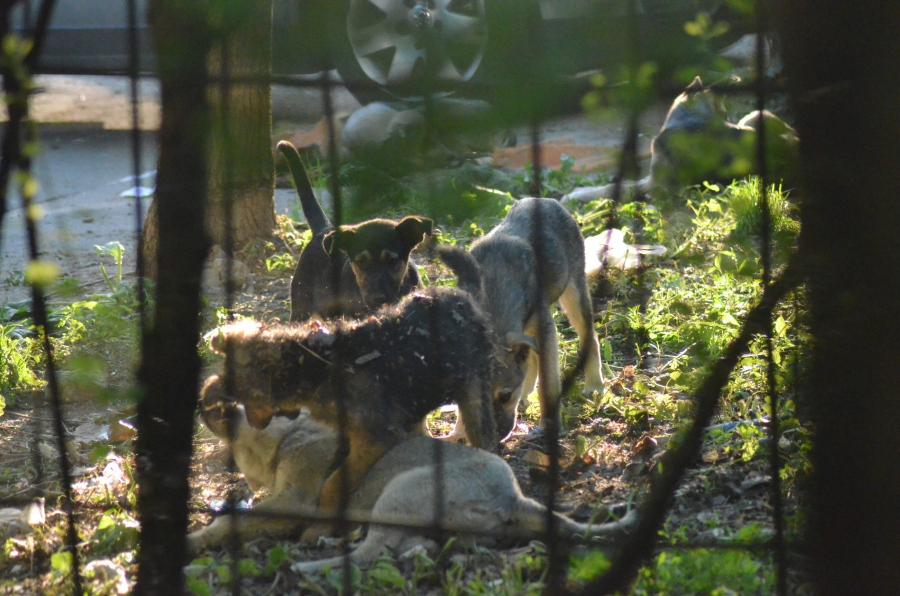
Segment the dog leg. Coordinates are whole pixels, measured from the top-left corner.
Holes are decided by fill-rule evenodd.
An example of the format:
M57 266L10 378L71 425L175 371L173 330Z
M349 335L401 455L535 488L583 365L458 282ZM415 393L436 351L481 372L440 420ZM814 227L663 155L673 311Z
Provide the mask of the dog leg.
M372 525L369 529L366 538L350 555L352 562L361 568L365 568L386 552L398 550L409 550L399 548L401 544L409 544L411 549L414 538L410 538L410 530ZM340 569L343 563L343 556L313 561L297 562L290 566L295 573L306 574L318 573L327 568L334 569ZM420 539L423 543L425 539Z
M461 442L465 441L467 436L464 418L458 406L457 407L457 417L455 426L448 435L439 438L443 440Z
M546 429L548 417L547 413L554 404L558 405L561 389L558 348L558 338L554 321L551 312L547 312L543 321L538 323L539 339L538 343L539 349L539 373L538 396L541 407L541 413L540 430ZM561 416L557 407L557 422L561 423ZM542 377L546 374L546 378Z
M584 370L585 380L583 394L589 395L596 390L602 398L604 388L601 367L601 360L598 340L593 325L593 315L590 295L585 278L582 274L568 286L560 298L560 305L578 334L580 351L587 350L587 357Z
M350 495L356 488L371 466L395 444L391 442L381 443L369 434L348 432L349 450L347 458L326 480L320 495L317 516L321 518L335 517L340 505L342 494ZM303 542L315 542L319 537L331 535L334 530L334 523L322 518L312 524L300 537Z
M238 541L242 543L262 537L277 538L288 536L297 531L303 523L300 519L289 517L255 517L243 516L232 519L227 516L223 516L216 519L208 526L187 535L187 545L189 553L193 556L207 549L225 545L231 536L232 531L236 531ZM269 496L262 500L252 508L252 512L273 514L282 513L294 515L309 513L308 509L304 511L304 495L292 491ZM231 523L237 524L237 528L232 530Z
M477 379L469 383L464 396L459 399L458 406L460 415L458 420L463 420L467 439L472 446L496 453L498 445L491 407L491 400L489 395L485 395L487 389L481 380Z
M578 188L563 196L560 201L563 205L572 204L586 204L598 199L611 199L615 191L615 183L593 187ZM634 182L621 182L620 189L623 197L630 196L625 193L645 192L653 185L650 176Z

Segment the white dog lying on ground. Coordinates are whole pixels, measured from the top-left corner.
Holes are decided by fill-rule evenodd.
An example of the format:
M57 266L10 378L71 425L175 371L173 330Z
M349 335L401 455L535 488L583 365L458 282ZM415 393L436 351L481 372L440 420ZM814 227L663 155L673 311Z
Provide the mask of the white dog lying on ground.
M547 517L545 506L523 495L509 465L503 459L487 451L419 436L394 447L370 469L359 488L350 496L346 518L354 522L369 523L368 535L350 556L355 565L366 566L387 550L401 553L417 545L432 545L436 521L447 533L472 533L472 537L542 538ZM235 407L234 459L252 488L268 487L272 493L250 510L265 516L240 515L235 521L240 542L262 537L278 538L296 533L305 523L300 515L314 515L323 483L337 466L338 434L303 415L295 421L277 417L266 429L255 430L247 422L242 407L204 398L201 408L206 425L220 437L227 438L227 409ZM561 514L554 514L560 535L566 539L590 538L612 546L636 525L637 517L634 511L619 521L592 525L578 523ZM232 523L225 516L188 536L188 545L192 553L227 543ZM440 448L442 457L443 510L440 521L435 519L436 474L435 455ZM295 571L306 573L341 565L341 557L294 564Z
M612 228L603 231L598 235L585 238L585 252L586 256L585 271L588 278L594 278L606 269L619 269L623 271L636 270L650 258L663 256L667 250L665 246L659 245L632 245L625 242L625 230Z

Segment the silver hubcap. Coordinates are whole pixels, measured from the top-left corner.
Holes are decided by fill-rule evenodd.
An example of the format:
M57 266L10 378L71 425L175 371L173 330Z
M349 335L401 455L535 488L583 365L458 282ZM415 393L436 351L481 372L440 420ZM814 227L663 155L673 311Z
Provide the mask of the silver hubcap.
M404 85L423 78L428 69L437 81L450 82L467 81L474 75L483 57L487 42L487 33L484 0L350 0L347 25L349 41L359 65L372 80L381 85Z

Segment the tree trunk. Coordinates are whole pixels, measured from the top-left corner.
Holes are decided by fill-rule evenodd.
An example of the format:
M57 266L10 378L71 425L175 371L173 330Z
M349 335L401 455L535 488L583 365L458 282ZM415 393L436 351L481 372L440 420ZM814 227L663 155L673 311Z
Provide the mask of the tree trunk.
M897 246L900 210L900 80L895 73L900 47L900 3L876 2L793 0L779 4L785 67L795 104L805 187L802 208L804 250L809 257L808 290L814 340L808 393L817 433L813 452L815 471L810 543L813 550L818 593L822 595L900 595L900 459L894 451L900 443L900 399L897 380L900 369L900 251Z
M272 151L271 88L267 80L271 63L272 0L249 0L242 3L226 3L230 13L222 16L225 28L209 59L210 74L215 81L207 92L215 115L213 140L210 149L208 206L206 224L214 243L226 248L227 200L233 201L232 247L237 251L255 239L270 237L275 227L274 194L274 159ZM256 83L254 76L263 79Z
M140 490L138 500L141 537L136 595L176 595L184 593L183 567L187 556L184 538L188 520L189 474L200 362L198 355L201 270L210 246L203 224L207 190L206 157L211 119L206 95L209 46L208 13L194 0L151 0L149 7L151 27L157 49L162 108L155 216L152 228L157 235L152 264L159 271L152 327L144 335L142 364L138 374L143 393L138 409L137 476Z
M212 242L227 250L230 241L231 252L239 250L255 239L270 237L275 225L274 198L274 161L271 145L271 103L270 86L267 81L253 82L254 77L266 78L270 72L272 12L271 0L254 0L243 3L227 3L228 13L217 15L215 20L223 26L215 32L208 60L210 79L207 95L213 115L209 149L207 201L205 225ZM145 261L148 277L156 279L154 255L157 250L157 211L155 204L150 206L143 236ZM232 223L231 240L226 237L226 222L229 218ZM231 201L232 213L228 218L226 201Z

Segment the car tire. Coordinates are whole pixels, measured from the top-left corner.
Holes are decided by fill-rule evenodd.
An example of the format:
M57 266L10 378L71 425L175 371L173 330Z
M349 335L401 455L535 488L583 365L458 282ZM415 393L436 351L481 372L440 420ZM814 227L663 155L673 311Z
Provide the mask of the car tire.
M364 105L375 101L388 102L421 103L423 84L427 76L435 76L434 72L425 75L426 43L421 41L426 32L431 33L436 55L437 85L443 88L474 79L489 48L487 15L484 9L485 0L429 0L418 4L413 0L337 0L330 19L332 45L330 49L333 64L353 95Z

